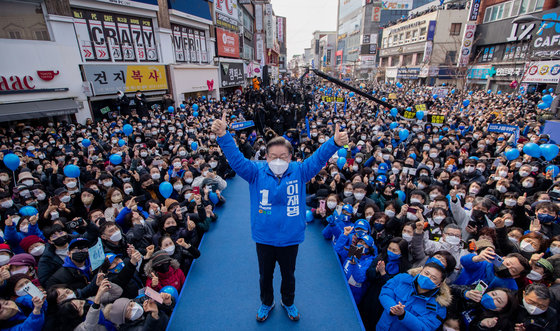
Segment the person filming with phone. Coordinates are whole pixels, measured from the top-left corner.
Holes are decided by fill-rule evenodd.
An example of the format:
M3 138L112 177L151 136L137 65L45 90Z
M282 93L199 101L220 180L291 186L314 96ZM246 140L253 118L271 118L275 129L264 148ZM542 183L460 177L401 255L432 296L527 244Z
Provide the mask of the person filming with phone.
M218 142L232 169L249 183L251 200L251 220L252 238L256 242L260 279L260 297L262 304L258 310L256 318L261 322L267 319L270 311L274 308L273 277L276 261L280 265L282 277L281 293L282 297L282 305L286 310L290 319L296 321L301 317L294 303L295 291L295 280L294 273L299 243L303 243L305 232L305 185L318 173L337 150L349 143L348 133L340 131L340 123L338 123L332 138L323 143L311 156L302 162L293 162L293 147L284 137L275 137L269 140L266 147L266 164L253 162L245 158L236 145L232 136L227 130L226 113L224 112L221 119L213 120L212 131L216 134Z

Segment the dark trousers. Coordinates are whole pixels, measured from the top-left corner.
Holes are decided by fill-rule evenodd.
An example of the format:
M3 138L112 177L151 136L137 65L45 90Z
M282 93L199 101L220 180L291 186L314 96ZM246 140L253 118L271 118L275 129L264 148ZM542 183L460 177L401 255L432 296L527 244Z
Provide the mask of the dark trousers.
M295 279L294 274L298 249L298 245L279 247L256 243L256 248L258 257L260 280L260 297L263 304L270 306L274 301L273 278L276 262L279 264L282 278L281 287L282 302L289 307L293 304L295 295Z

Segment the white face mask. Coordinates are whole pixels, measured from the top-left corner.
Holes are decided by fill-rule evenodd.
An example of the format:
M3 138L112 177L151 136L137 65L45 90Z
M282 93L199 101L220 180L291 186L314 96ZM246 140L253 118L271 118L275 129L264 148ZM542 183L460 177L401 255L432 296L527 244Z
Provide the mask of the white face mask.
M413 221L414 221L418 220L418 217L416 216L417 215L409 212L407 212L407 219Z
M505 199L504 202L505 205L510 207L515 206L517 202L516 201L515 199Z
M434 223L439 224L437 225L441 224L441 223L445 218L445 216L435 216L431 219L433 219Z
M10 256L6 255L0 255L0 266L6 265L9 261L10 260Z
M12 276L18 274L23 274L27 273L28 269L28 267L26 266L22 266L10 272L10 273Z
M128 187L124 189L124 193L128 195L132 193L133 192L133 188L129 187Z
M478 188L473 187L469 189L469 194L474 195L478 194L479 192L479 188Z
M108 187L112 187L113 183L111 179L110 181L104 181L103 184L104 186L108 188Z
M542 275L534 270L531 270L529 274L526 275L527 278L534 281L538 281L542 279Z
M67 295L65 299L66 300L75 299L76 297L77 296L73 293L71 293Z
M512 226L514 222L513 221L512 219L505 219L504 223L506 227L508 227Z
M426 185L423 183L418 183L417 187L418 187L419 190L422 190L426 188ZM412 198L411 201L412 203Z
M72 182L68 182L66 185L67 187L71 189L76 187L77 185L78 184L74 181L70 181Z
M21 297L27 295L27 293L24 289L24 287L22 287L22 288L16 291L15 290L15 294L19 297Z
M167 247L163 250L169 254L167 255L173 255L175 251L175 245L172 245Z
M72 198L68 195L62 197L61 196L60 201L64 203L68 203L71 199Z
M526 171L519 171L519 175L522 177L526 177L529 176L530 173Z
M349 197L354 193L351 191L344 191L344 193L343 193L345 197Z
M21 227L20 230L21 232L26 233L28 232L28 228L29 226L27 225L25 225Z
M327 201L327 203L326 204L329 209L333 209L337 206L337 202L335 201Z
M521 250L528 253L534 253L536 250L530 243L524 240L522 242L521 240L520 246Z
M160 178L160 174L158 173L153 173L155 174L151 174L151 178L154 180L159 180Z
M386 210L384 211L385 215L387 215L389 217L394 217L395 215L395 211L391 210Z
M402 237L405 241L410 242L411 242L411 241L413 238L413 236L407 233L402 233Z
M499 170L498 175L503 178L507 177L508 173L507 171L500 171Z
M556 246L553 247L552 248L551 246L550 251L552 255L560 254L560 247Z
M289 163L283 160L278 158L278 159L273 160L268 163L269 167L273 173L277 176L282 176L284 172L288 169L289 165Z
M451 245L458 245L460 243L461 239L459 237L451 235L446 235L445 242L446 242Z
M193 182L193 178L192 177L188 177L186 178L185 179L186 183L191 184Z
M117 242L121 240L122 238L122 234L120 230L118 230L112 234L109 239L114 242Z
M37 195L37 200L42 201L46 198L46 194L42 193Z
M13 200L7 200L9 201L2 202L0 206L3 208L7 209L13 206Z
M473 205L473 203L471 202L466 202L464 206L464 208L468 210L472 209Z
M213 167L213 169L217 167L218 163L216 162L210 162L209 164L212 169Z
M176 168L180 168L181 167L181 163L179 162L175 162L174 164L173 162L173 167Z
M533 305L528 304L525 299L524 297L523 300L523 305L527 311L530 315L539 315L544 313L545 311Z
M142 306L141 307L138 303L134 303L134 305L131 309L130 320L133 321L134 321L138 319L142 316L144 312Z
M182 184L176 184L172 186L175 188L174 189L179 192L180 191L182 190L183 186Z
M45 249L45 246L43 245L41 245L34 248L30 251L30 254L36 257L41 256L43 253Z
M361 201L365 196L365 194L363 193L355 193L354 196L357 199L355 200Z
M508 241L509 239L512 243L519 244L519 243L518 239L514 237L508 236Z
M421 201L417 198L411 198L410 201L411 205L413 203L421 203Z
M507 188L505 186L499 185L501 186L496 186L496 190L501 193L503 193L507 192Z
M458 181L450 181L450 185L453 186L459 185L461 183Z

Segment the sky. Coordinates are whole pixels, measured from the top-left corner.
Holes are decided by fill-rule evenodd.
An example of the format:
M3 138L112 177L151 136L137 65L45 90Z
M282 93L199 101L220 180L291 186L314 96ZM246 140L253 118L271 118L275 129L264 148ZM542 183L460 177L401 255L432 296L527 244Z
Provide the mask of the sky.
M275 15L286 17L287 33L287 49L288 61L294 54L303 54L305 48L309 48L311 44L312 33L317 30L336 31L337 17L337 6L338 0L271 0L272 6Z

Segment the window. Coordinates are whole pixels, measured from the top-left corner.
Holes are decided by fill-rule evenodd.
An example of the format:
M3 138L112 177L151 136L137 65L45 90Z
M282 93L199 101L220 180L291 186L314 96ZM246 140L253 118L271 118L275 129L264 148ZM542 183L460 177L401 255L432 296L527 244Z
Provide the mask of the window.
M520 4L519 14L532 13L530 12L540 11L542 10L544 2L544 0L521 0L521 6Z
M425 27L424 27L420 29L420 36L422 36L426 35L426 31L427 31Z
M517 15L516 11L520 4L519 1L538 1L536 0L516 0L514 1L510 1L498 4L493 6L487 7L485 11L483 23L491 22L494 21L504 19ZM541 1L545 0L538 0Z
M451 36L460 35L461 28L462 24L460 23L452 23L450 29L450 34Z
M452 64L456 63L457 56L457 52L455 51L448 51L446 52L445 63Z
M496 46L490 46L488 47L484 47L482 50L482 55L480 61L481 62L489 62L493 59L495 51L497 51Z
M22 1L18 0L8 1L2 0L0 3L2 9L0 12L0 38L9 39L42 40L50 40L41 5L40 3L34 3L30 1Z
M489 22L492 14L493 8L494 7L487 7L485 11L483 23L485 23Z
M418 30L414 30L413 32L412 30L412 42L415 42L417 39L418 34Z
M405 40L406 42L410 42L411 34L411 33L409 30L407 33L406 31L406 35Z

